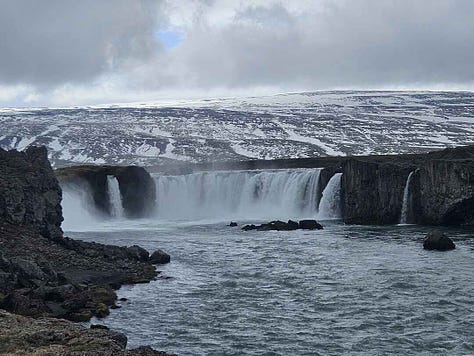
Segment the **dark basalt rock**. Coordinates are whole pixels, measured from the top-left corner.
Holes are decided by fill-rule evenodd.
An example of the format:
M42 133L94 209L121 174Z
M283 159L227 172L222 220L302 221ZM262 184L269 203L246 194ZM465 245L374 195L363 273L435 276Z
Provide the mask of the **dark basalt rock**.
M453 241L442 232L437 230L428 233L425 238L423 244L423 248L429 250L433 250L446 251L450 250L455 249L455 245Z
M288 220L287 224L288 228L288 230L295 230L299 228L300 228L300 226L298 222L292 220Z
M0 149L0 338L0 352L20 354L44 354L145 355L162 354L147 347L137 351L125 349L127 340L124 334L102 329L85 329L63 320L45 319L31 319L7 313L1 309L28 316L38 317L47 316L81 322L90 320L94 316L101 318L107 316L110 308L116 305L117 296L114 290L124 284L148 282L157 276L157 271L149 261L149 253L139 246L123 247L73 240L63 236L61 228L61 189L48 161L45 148L30 148L26 152L6 151ZM135 185L127 181L133 174L122 180L131 192L139 190ZM141 211L129 198L129 211ZM130 170L124 169L115 173L127 175Z
M227 226L233 227L237 227L238 226L237 222L232 222L234 221L230 222L231 223Z
M136 245L132 245L134 246L126 247L127 256L131 258L141 262L147 262L149 259L149 252L143 248Z
M149 216L153 212L156 198L155 185L154 181L150 175L144 168L136 166L75 166L59 169L55 172L62 185L79 185L83 182L87 182L91 191L95 206L101 211L110 215L110 200L108 195L107 176L113 176L117 179L122 199L123 210L128 218L137 218Z
M246 225L241 229L247 231L253 230L262 231L273 231L271 230L280 231L290 231L300 229L308 229L312 230L317 229L323 229L322 225L321 225L314 220L303 220L299 222L300 223L290 220L286 223L278 220L277 221L273 221L259 225L249 224L251 225Z
M165 264L170 262L170 255L159 249L152 253L149 259L149 262L153 264Z
M79 321L89 320L94 315L102 317L108 314L109 306L115 305L116 295L113 289L125 284L151 281L157 276L156 268L148 261L149 255L146 250L138 246L122 247L75 240L63 237L60 225L62 220L60 203L62 191L47 159L47 151L43 148L31 148L24 152L0 150L0 247L0 307L20 314L34 316L47 315Z
M0 222L5 222L17 225L27 225L33 228L43 236L48 238L55 239L61 238L62 234L61 225L62 220L61 197L61 190L47 158L47 150L43 147L30 147L25 152L7 151L0 148Z
M315 220L300 220L298 226L300 229L315 230L320 230L324 227Z
M474 225L474 145L438 151L420 155L352 157L344 160L341 186L343 215L344 223L365 224L396 224L400 220L404 189L410 172L414 172L409 189L411 203L409 207L412 223L439 225Z

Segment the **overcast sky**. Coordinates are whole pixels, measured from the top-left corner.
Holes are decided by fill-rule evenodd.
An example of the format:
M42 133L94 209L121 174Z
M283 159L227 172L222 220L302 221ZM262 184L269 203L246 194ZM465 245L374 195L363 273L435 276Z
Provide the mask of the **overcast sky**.
M263 94L290 91L338 89L474 89L474 0L303 0L281 1L171 0L167 1L111 0L0 0L0 106L62 106L152 100L172 98Z

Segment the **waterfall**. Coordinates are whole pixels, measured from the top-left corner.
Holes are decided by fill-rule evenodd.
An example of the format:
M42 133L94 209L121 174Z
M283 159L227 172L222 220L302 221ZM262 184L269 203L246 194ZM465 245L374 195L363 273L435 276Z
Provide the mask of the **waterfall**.
M205 220L283 219L303 217L315 217L318 211L318 192L320 169L282 169L278 170L201 172L186 175L174 176L155 175L157 198L157 216L164 219L179 220Z
M319 206L319 210L318 219L341 219L341 183L342 173L337 173L332 176L324 190L322 194L321 201Z
M402 207L400 219L400 224L407 224L411 218L411 216L409 216L410 205L411 201L410 196L410 186L412 179L412 178L414 171L413 171L411 172L410 172L406 181L406 182L403 195Z
M110 204L110 212L112 217L117 218L123 217L123 211L122 200L118 181L116 177L108 174L107 179L107 190L109 198Z
M92 195L88 186L87 183L72 183L70 184L62 184L61 186L63 194L62 195L62 202L61 202L64 220L62 224L62 228L67 231L80 231L87 227L95 226L100 221L103 214L96 209L94 205Z

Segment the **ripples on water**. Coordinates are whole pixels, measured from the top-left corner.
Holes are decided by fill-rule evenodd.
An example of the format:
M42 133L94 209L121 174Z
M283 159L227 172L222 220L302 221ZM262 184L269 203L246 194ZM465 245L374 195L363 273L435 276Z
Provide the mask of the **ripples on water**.
M327 355L436 354L465 355L474 354L474 249L473 230L447 230L459 248L449 252L430 252L422 249L422 239L428 228L416 226L366 227L327 223L324 231L260 232L246 232L220 224L163 226L159 229L145 225L120 231L82 232L69 233L73 237L122 245L138 244L150 250L162 248L172 255L172 262L159 268L164 276L173 277L141 285L122 287L118 296L130 299L101 322L128 335L130 347L149 344L158 349L185 355Z

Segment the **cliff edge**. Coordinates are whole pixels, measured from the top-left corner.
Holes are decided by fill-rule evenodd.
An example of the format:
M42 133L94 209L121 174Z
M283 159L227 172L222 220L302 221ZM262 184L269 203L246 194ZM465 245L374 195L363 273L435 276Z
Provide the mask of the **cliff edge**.
M93 350L92 345L101 338L106 340L112 333L103 332L109 336L99 335L87 341L87 337L95 333L65 321L53 319L30 319L48 317L68 319L72 321L88 321L94 316L100 318L108 315L110 306L115 304L117 297L114 290L124 284L149 282L159 274L151 263L148 251L138 246L115 246L74 240L63 236L61 228L62 217L61 206L61 189L47 158L45 147L32 147L23 152L0 150L0 310L0 335L0 353L17 354L33 348L37 354L50 354L75 351L67 341L71 334L61 334L60 329L69 328L77 334L76 344L77 350L81 350L80 338L90 343L86 350ZM104 351L110 346L110 351L77 354L125 354L126 337L122 335L118 344L104 342ZM30 334L35 325L51 325L51 333ZM159 355L154 350L143 348L137 355ZM42 334L41 346L34 344ZM18 339L18 335L31 335L26 339ZM16 316L7 312L20 314L25 317ZM25 343L26 347L18 346L20 342Z

